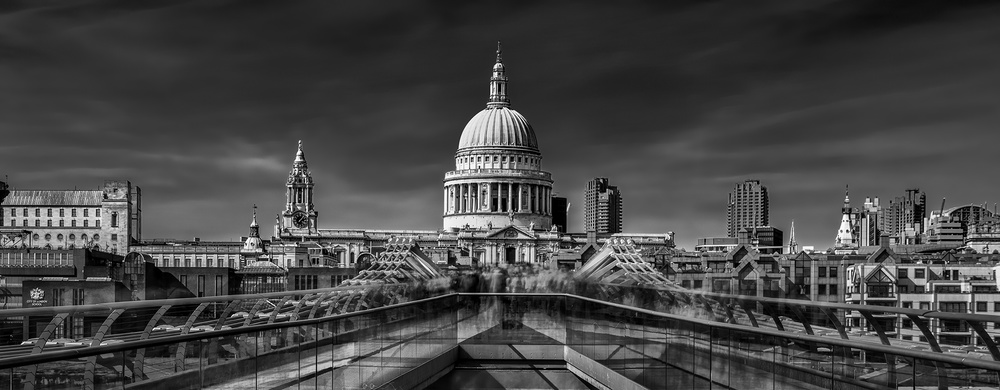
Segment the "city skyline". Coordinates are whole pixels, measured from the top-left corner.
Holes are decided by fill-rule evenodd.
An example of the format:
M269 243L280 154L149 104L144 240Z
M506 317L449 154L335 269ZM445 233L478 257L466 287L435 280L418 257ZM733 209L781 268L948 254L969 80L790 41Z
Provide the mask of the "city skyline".
M606 176L629 195L623 227L626 232L677 232L678 246L691 249L696 238L726 234L726 195L734 183L757 178L770 189L771 225L786 230L795 218L799 244L830 248L838 226L845 183L851 186L852 207L860 207L867 195L889 199L914 186L927 191L929 205L995 202L997 187L977 173L996 159L974 147L996 143L998 60L988 48L1000 29L988 8L970 3L944 10L927 2L893 2L889 5L831 3L812 8L786 4L751 8L738 3L675 6L521 5L501 10L464 4L343 9L335 6L228 3L160 3L147 9L125 2L103 2L66 6L11 5L0 11L0 47L6 59L0 66L0 128L7 139L0 155L0 169L14 189L96 188L104 179L126 179L143 188L146 237L230 239L246 234L251 205L257 203L266 232L284 202L284 182L294 158L296 141L302 139L315 178L320 227L439 229L440 179L450 168L462 126L482 107L497 39L504 42L512 105L535 127L545 169L553 174L555 193L582 207L587 180ZM583 208L570 209L570 231L583 232Z

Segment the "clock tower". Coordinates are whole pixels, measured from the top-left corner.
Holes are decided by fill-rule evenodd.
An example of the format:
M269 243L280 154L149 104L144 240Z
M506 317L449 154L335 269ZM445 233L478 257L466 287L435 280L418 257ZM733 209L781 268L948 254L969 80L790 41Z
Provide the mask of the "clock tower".
M298 150L286 183L286 205L279 222L278 233L292 232L300 234L309 234L317 232L317 212L314 208L313 199L313 180L307 166L302 147L301 139L298 144Z

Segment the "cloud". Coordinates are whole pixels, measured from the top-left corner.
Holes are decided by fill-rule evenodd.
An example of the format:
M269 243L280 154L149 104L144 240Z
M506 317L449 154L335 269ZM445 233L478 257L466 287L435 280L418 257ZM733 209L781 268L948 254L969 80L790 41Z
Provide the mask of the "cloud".
M896 196L908 187L922 187L932 199L945 195L959 203L996 198L996 189L972 167L990 166L994 161L986 146L995 145L1000 57L992 48L998 33L997 6L986 2L738 2L514 2L504 6L459 2L379 4L359 3L281 3L252 1L136 2L103 0L83 2L3 2L0 10L0 170L19 188L93 188L106 178L127 178L144 188L145 233L149 236L223 238L244 235L250 206L256 202L265 216L283 208L285 179L299 139L304 140L323 226L428 229L440 227L440 187L465 123L484 106L495 41L503 40L513 107L531 120L557 191L574 203L570 229L582 229L583 187L593 176L607 177L624 192L626 231L675 232L687 248L699 237L725 232L725 198L733 183L751 177L762 179L772 192L771 221L784 229L794 217L799 241L823 247L832 241L845 183L864 195Z

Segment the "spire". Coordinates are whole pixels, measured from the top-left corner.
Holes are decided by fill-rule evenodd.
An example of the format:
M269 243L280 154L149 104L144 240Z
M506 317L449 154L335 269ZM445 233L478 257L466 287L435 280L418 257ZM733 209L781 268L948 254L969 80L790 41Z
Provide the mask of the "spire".
M487 108L496 108L509 107L510 104L507 95L507 78L505 75L505 68L502 62L502 46L498 40L496 62L493 68L492 76L490 80L490 94Z
M302 147L302 142L300 139L298 142L298 147L293 166L292 174L296 174L305 172L308 170L306 161Z
M249 234L249 238L259 238L259 227L258 223L256 219L256 211L257 207L254 203L253 210L253 217L252 222L250 225Z
M250 226L253 227L257 227L259 226L256 219L256 211L257 207L254 203L253 208L253 217L252 222Z
M794 218L791 223L790 233L788 247L788 254L794 254L798 251L798 247L795 239L795 235Z

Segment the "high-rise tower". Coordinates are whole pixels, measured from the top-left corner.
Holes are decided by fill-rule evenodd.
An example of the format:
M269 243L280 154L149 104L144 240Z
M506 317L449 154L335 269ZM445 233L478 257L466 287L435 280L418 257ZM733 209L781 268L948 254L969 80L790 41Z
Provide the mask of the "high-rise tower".
M608 178L596 178L588 182L585 194L585 231L589 232L593 231L599 234L609 234L622 232L622 201L620 192L616 186L610 186Z
M533 129L521 114L511 109L507 93L507 78L499 44L490 80L488 101L486 107L472 118L463 130L455 157L456 169L446 173L444 181L443 224L444 229L501 227L511 225L531 227L537 230L549 230L552 224L552 183L551 174L542 170L541 162L542 158Z
M316 233L318 212L314 209L313 198L313 189L314 183L307 165L302 146L301 139L298 144L298 148L292 169L289 174L286 183L286 204L285 209L282 213L276 228L279 237L282 232L311 233Z
M727 210L727 225L728 237L736 238L741 228L751 232L756 227L769 225L769 204L767 188L761 184L759 180L746 180L742 183L737 183L734 189L729 195L729 200Z

